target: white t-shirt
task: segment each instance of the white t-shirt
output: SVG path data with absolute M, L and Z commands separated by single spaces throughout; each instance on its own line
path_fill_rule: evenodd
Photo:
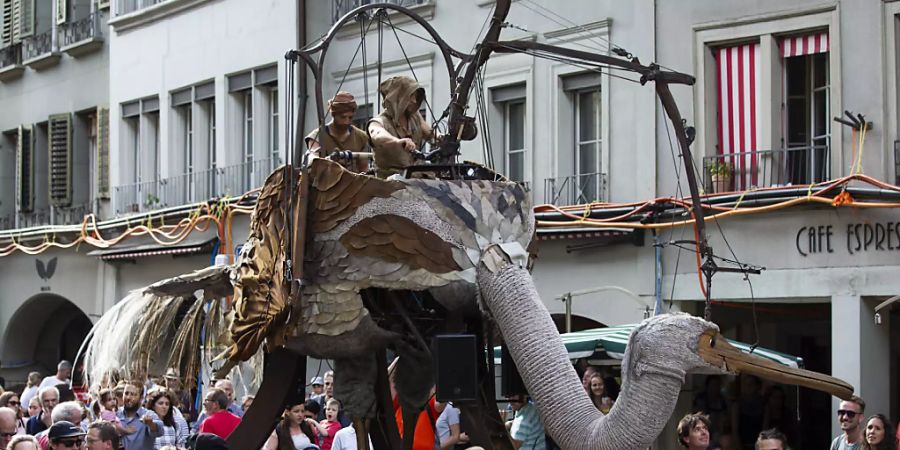
M 44 378 L 40 384 L 39 389 L 41 388 L 54 386 L 54 387 L 60 384 L 68 384 L 68 380 L 61 380 L 54 375 L 52 375 Z
M 355 430 L 351 425 L 340 430 L 335 434 L 331 449 L 332 450 L 358 450 L 357 444 Z M 369 448 L 374 448 L 370 436 L 369 438 Z

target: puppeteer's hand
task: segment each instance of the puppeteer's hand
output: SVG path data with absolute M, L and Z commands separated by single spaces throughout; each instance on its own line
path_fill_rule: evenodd
M 409 138 L 401 138 L 400 141 L 404 148 L 406 150 L 410 152 L 414 152 L 417 148 L 414 142 Z

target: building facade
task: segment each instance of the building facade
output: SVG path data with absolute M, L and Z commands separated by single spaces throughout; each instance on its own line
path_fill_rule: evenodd
M 896 382 L 898 351 L 894 309 L 874 307 L 900 292 L 896 274 L 900 244 L 895 188 L 856 179 L 854 195 L 882 203 L 883 208 L 777 203 L 812 196 L 811 185 L 862 173 L 891 186 L 898 181 L 898 30 L 900 2 L 790 0 L 696 2 L 639 0 L 634 2 L 521 0 L 513 2 L 501 39 L 533 41 L 604 54 L 628 54 L 697 77 L 694 86 L 672 87 L 681 113 L 697 134 L 691 147 L 703 189 L 726 208 L 757 205 L 768 207 L 709 223 L 706 230 L 717 256 L 765 268 L 760 275 L 717 274 L 712 287 L 713 318 L 728 336 L 803 357 L 807 367 L 848 380 L 869 403 L 869 411 L 900 415 Z M 256 186 L 284 159 L 287 139 L 317 126 L 315 101 L 294 100 L 306 118 L 302 131 L 284 124 L 289 85 L 284 51 L 318 39 L 360 1 L 258 3 L 238 0 L 123 0 L 108 4 L 89 1 L 3 0 L 5 25 L 0 71 L 0 188 L 3 243 L 32 244 L 79 235 L 83 212 L 97 213 L 111 236 L 144 221 L 177 220 L 211 198 L 239 197 Z M 484 114 L 491 127 L 463 146 L 463 159 L 483 162 L 529 187 L 535 205 L 589 205 L 571 210 L 574 215 L 608 214 L 662 197 L 687 196 L 687 183 L 671 128 L 650 83 L 642 87 L 634 73 L 523 54 L 496 54 L 488 61 L 470 108 Z M 540 255 L 533 274 L 544 303 L 563 329 L 568 298 L 573 329 L 637 322 L 656 309 L 702 313 L 704 304 L 693 251 L 671 243 L 693 239 L 690 226 L 664 226 L 663 219 L 647 219 L 656 225 L 539 227 Z M 214 235 L 198 233 L 173 253 L 142 236 L 108 249 L 53 249 L 35 256 L 16 251 L 0 258 L 9 269 L 1 274 L 0 328 L 3 364 L 52 367 L 54 344 L 88 325 L 53 325 L 60 335 L 28 329 L 43 341 L 22 332 L 22 319 L 40 313 L 48 320 L 80 311 L 90 322 L 131 289 L 209 264 Z M 430 100 L 423 113 L 429 120 L 440 117 L 448 105 L 451 73 L 422 27 L 395 12 L 350 23 L 339 30 L 323 61 L 323 97 L 346 89 L 360 102 L 359 122 L 379 112 L 377 80 L 397 75 L 415 76 Z M 494 6 L 494 1 L 395 1 L 420 15 L 454 48 L 470 54 Z M 836 429 L 834 400 L 803 391 L 789 393 L 789 407 L 807 422 L 832 424 L 803 430 L 808 448 L 823 444 Z M 873 124 L 862 133 L 832 119 L 847 110 Z M 230 230 L 236 244 L 246 235 L 247 218 L 239 215 Z M 690 410 L 690 383 L 677 412 Z M 234 244 L 217 251 L 233 255 Z M 33 350 L 22 342 L 41 342 Z

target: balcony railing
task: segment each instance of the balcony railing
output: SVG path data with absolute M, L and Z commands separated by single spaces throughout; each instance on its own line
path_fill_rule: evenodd
M 22 63 L 22 49 L 21 44 L 14 44 L 1 49 L 0 50 L 0 69 L 3 69 L 7 67 L 19 65 Z
M 52 31 L 49 31 L 23 39 L 23 60 L 27 61 L 38 57 L 52 53 L 53 49 L 52 40 Z
M 274 167 L 271 159 L 264 159 L 236 165 L 184 174 L 159 180 L 113 187 L 113 196 L 116 216 L 205 201 L 213 198 L 227 196 L 238 196 L 254 188 L 261 186 Z
M 705 185 L 707 192 L 739 191 L 757 188 L 781 186 L 800 185 L 823 182 L 831 179 L 830 169 L 831 163 L 830 149 L 828 145 L 813 146 L 746 152 L 704 157 L 703 161 Z
M 544 194 L 544 203 L 559 205 L 565 205 L 582 204 L 594 202 L 601 202 L 605 201 L 606 183 L 606 174 L 597 172 L 562 177 L 545 179 Z
M 360 6 L 375 3 L 388 3 L 405 7 L 410 7 L 426 3 L 430 0 L 382 0 L 378 1 L 368 0 L 336 0 L 332 2 L 332 23 L 336 22 L 350 11 Z
M 94 38 L 98 38 L 102 36 L 102 31 L 100 25 L 100 17 L 99 12 L 95 12 L 86 17 L 66 24 L 60 28 L 62 46 L 66 46 L 89 40 Z
M 116 4 L 115 15 L 119 16 L 127 14 L 167 1 L 168 0 L 117 0 Z

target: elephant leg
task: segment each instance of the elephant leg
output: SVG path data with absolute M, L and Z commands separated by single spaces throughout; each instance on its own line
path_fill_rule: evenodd
M 334 397 L 340 399 L 344 414 L 352 420 L 368 419 L 374 417 L 375 409 L 375 396 L 374 385 L 377 367 L 373 356 L 342 359 L 335 359 L 334 370 Z
M 246 412 L 238 426 L 227 439 L 230 448 L 241 449 L 256 449 L 262 447 L 276 425 L 279 416 L 283 411 L 285 401 L 296 391 L 299 386 L 303 386 L 306 370 L 306 356 L 294 353 L 284 348 L 279 348 L 267 355 L 264 371 L 263 381 L 258 391 L 253 404 Z

